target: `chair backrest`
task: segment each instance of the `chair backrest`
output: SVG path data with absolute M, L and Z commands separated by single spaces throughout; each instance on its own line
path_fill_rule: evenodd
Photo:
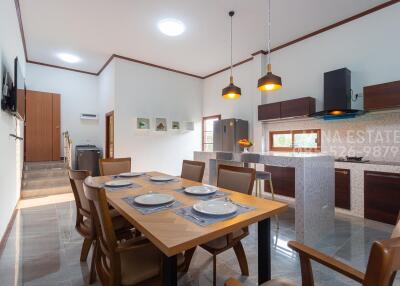
M 223 188 L 242 193 L 251 195 L 253 188 L 255 177 L 255 170 L 251 168 L 238 167 L 234 166 L 223 165 L 219 165 L 218 170 L 217 186 Z
M 111 218 L 104 188 L 94 187 L 91 183 L 92 177 L 88 177 L 84 182 L 84 190 L 85 194 L 88 199 L 91 210 L 92 218 L 96 231 L 100 248 L 98 253 L 98 257 L 96 263 L 96 269 L 99 273 L 100 277 L 107 280 L 107 283 L 114 285 L 111 281 L 114 280 L 120 271 L 120 259 L 116 251 L 117 245 L 117 241 Z
M 118 175 L 118 174 L 131 171 L 131 158 L 117 158 L 113 159 L 100 159 L 99 161 L 100 175 L 103 176 L 107 176 Z
M 182 167 L 181 177 L 185 179 L 186 179 L 198 182 L 202 182 L 204 174 L 205 164 L 204 162 L 197 161 L 183 160 Z
M 260 154 L 256 153 L 241 153 L 240 158 L 241 162 L 246 163 L 259 163 L 261 156 Z
M 84 218 L 82 216 L 90 218 L 90 209 L 89 202 L 86 197 L 84 192 L 83 185 L 84 180 L 89 176 L 89 171 L 85 170 L 72 170 L 70 169 L 68 173 L 69 173 L 69 178 L 71 186 L 74 196 L 77 209 L 77 218 L 83 219 Z
M 393 238 L 400 237 L 400 211 L 399 214 L 398 218 L 397 223 L 392 233 L 391 238 Z
M 400 270 L 400 237 L 396 237 L 388 240 L 382 241 L 375 241 L 372 246 L 363 285 L 366 286 L 392 286 L 396 275 L 396 271 Z

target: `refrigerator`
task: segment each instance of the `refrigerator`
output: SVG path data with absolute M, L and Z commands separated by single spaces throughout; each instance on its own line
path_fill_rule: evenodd
M 100 175 L 99 166 L 99 161 L 102 157 L 102 150 L 94 145 L 77 145 L 75 148 L 75 153 L 76 159 L 75 157 L 76 169 L 79 170 L 87 170 L 89 171 L 91 176 L 98 176 Z
M 238 119 L 222 119 L 214 122 L 213 131 L 213 151 L 232 152 L 240 152 L 244 150 L 236 143 L 241 139 L 249 139 L 248 122 L 244 120 Z

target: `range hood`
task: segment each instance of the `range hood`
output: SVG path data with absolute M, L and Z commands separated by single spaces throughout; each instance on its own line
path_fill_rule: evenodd
M 316 113 L 310 114 L 311 117 L 323 118 L 325 120 L 333 120 L 338 119 L 353 118 L 359 115 L 365 114 L 363 110 L 351 109 L 351 74 L 350 70 L 346 68 L 340 69 L 324 73 L 324 110 Z

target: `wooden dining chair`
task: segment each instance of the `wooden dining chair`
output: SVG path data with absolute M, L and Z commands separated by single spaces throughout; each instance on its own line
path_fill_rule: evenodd
M 393 231 L 390 239 L 381 241 L 375 241 L 372 245 L 365 274 L 335 259 L 305 245 L 295 241 L 289 241 L 288 246 L 299 253 L 301 269 L 302 281 L 302 286 L 314 286 L 313 274 L 311 260 L 315 261 L 359 283 L 364 286 L 392 286 L 396 275 L 396 272 L 400 270 L 400 213 L 399 219 Z M 292 281 L 282 278 L 277 278 L 263 284 L 261 286 L 296 286 Z M 225 282 L 225 286 L 244 286 L 241 282 L 231 278 Z
M 88 254 L 96 239 L 96 235 L 92 221 L 91 212 L 88 199 L 86 198 L 83 187 L 83 182 L 89 175 L 89 171 L 81 170 L 69 170 L 69 179 L 75 200 L 76 208 L 76 220 L 75 227 L 77 231 L 84 239 L 81 251 L 80 261 L 86 261 Z M 119 238 L 127 238 L 132 237 L 132 225 L 128 222 L 114 209 L 108 211 L 114 223 L 115 230 Z M 89 272 L 89 283 L 93 283 L 95 279 L 94 256 L 94 252 L 93 250 L 92 260 Z
M 109 158 L 107 159 L 100 159 L 99 161 L 100 175 L 103 176 L 108 176 L 117 175 L 121 173 L 127 172 L 131 172 L 131 158 Z
M 205 163 L 203 162 L 197 161 L 183 160 L 182 166 L 181 177 L 182 178 L 194 181 L 199 182 L 201 183 L 203 179 L 205 167 Z
M 245 253 L 241 240 L 249 234 L 248 226 L 244 228 L 204 244 L 200 246 L 214 256 L 213 257 L 213 285 L 216 286 L 216 256 L 221 253 L 231 248 L 233 248 L 238 260 L 242 275 L 248 276 L 249 274 L 247 259 Z M 219 165 L 217 181 L 217 186 L 219 187 L 246 194 L 251 195 L 252 193 L 255 177 L 255 169 L 224 165 Z M 191 257 L 189 257 L 190 253 L 185 253 L 186 267 L 189 268 Z
M 123 242 L 119 242 L 115 235 L 113 223 L 109 211 L 106 197 L 104 189 L 91 186 L 87 182 L 90 177 L 84 183 L 84 190 L 85 194 L 88 199 L 96 230 L 98 237 L 99 247 L 97 248 L 96 261 L 96 270 L 103 285 L 111 286 L 128 285 L 159 285 L 161 277 L 161 269 L 162 257 L 160 251 L 144 237 L 137 237 Z M 183 256 L 178 254 L 178 266 L 182 265 L 183 261 Z

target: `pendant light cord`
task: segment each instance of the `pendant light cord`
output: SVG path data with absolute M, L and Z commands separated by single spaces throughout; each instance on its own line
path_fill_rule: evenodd
M 268 0 L 268 35 L 267 48 L 268 52 L 267 53 L 267 63 L 270 64 L 270 55 L 271 51 L 270 48 L 270 44 L 271 26 L 271 0 Z
M 231 78 L 233 75 L 233 63 L 232 65 L 233 59 L 233 31 L 232 33 L 233 29 L 232 27 L 233 25 L 233 16 L 234 15 L 230 16 L 231 20 L 231 29 L 230 33 L 231 49 L 231 57 L 230 59 L 231 63 L 230 67 L 231 71 Z

